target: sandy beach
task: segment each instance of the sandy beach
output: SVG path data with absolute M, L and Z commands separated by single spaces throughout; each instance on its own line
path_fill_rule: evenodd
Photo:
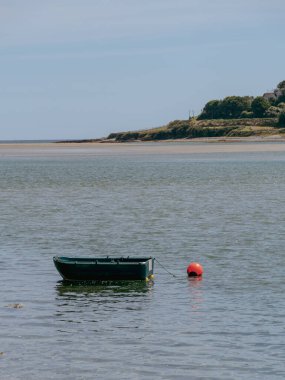
M 285 139 L 268 140 L 263 138 L 247 138 L 245 139 L 203 139 L 172 141 L 141 143 L 143 142 L 125 143 L 37 143 L 4 143 L 0 144 L 0 157 L 50 156 L 57 155 L 61 156 L 94 155 L 126 155 L 170 154 L 191 154 L 224 153 L 262 152 L 281 152 L 285 151 Z

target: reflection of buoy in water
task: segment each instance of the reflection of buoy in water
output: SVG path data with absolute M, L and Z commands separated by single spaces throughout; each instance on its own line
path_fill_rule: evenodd
M 201 264 L 194 262 L 191 262 L 187 268 L 187 273 L 189 277 L 193 277 L 202 276 L 203 272 L 203 268 Z

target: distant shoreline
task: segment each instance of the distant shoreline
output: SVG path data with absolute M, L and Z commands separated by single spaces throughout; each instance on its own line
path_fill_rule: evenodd
M 285 142 L 285 135 L 277 134 L 275 135 L 260 136 L 236 137 L 229 137 L 225 136 L 217 137 L 199 137 L 195 138 L 165 139 L 157 139 L 145 141 L 137 139 L 135 140 L 119 141 L 112 139 L 91 139 L 65 140 L 55 141 L 52 143 L 59 144 L 117 144 L 121 144 L 125 145 L 132 144 L 138 144 L 161 143 L 175 143 L 179 142 L 192 143 L 198 142 L 199 143 L 214 143 L 212 142 L 221 143 L 233 143 L 240 142 L 238 143 L 255 142 Z
M 106 145 L 115 146 L 120 145 L 124 146 L 133 145 L 141 145 L 170 144 L 183 143 L 191 145 L 195 145 L 195 143 L 266 143 L 285 142 L 285 135 L 275 135 L 273 136 L 261 136 L 239 137 L 204 137 L 188 139 L 180 138 L 182 139 L 173 139 L 151 140 L 147 141 L 137 140 L 120 141 L 105 139 L 90 139 L 56 140 L 36 140 L 0 141 L 0 147 L 7 147 L 12 146 L 19 147 L 24 146 L 29 147 L 64 146 L 97 145 Z
M 278 142 L 282 143 L 285 142 L 285 134 L 276 134 L 274 135 L 267 135 L 257 136 L 257 135 L 245 137 L 229 137 L 227 136 L 211 137 L 183 138 L 171 139 L 157 139 L 145 141 L 139 139 L 133 140 L 120 141 L 113 139 L 102 138 L 92 139 L 86 139 L 48 140 L 0 140 L 0 147 L 9 147 L 13 146 L 17 147 L 25 146 L 29 147 L 64 146 L 71 146 L 88 145 L 92 146 L 99 145 L 138 145 L 161 144 L 163 143 L 168 144 L 183 143 L 191 145 L 195 145 L 195 143 L 265 143 L 263 142 L 272 143 Z

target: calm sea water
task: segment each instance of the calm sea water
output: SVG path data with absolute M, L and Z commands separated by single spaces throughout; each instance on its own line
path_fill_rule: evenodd
M 23 157 L 12 156 L 0 158 L 0 281 L 1 285 L 0 306 L 0 380 L 21 380 L 158 379 L 285 379 L 285 338 L 285 278 L 285 153 L 269 153 L 138 155 L 85 155 L 82 147 L 80 155 L 59 155 L 49 156 L 25 153 Z M 154 256 L 177 277 L 172 277 L 156 263 L 154 282 L 88 286 L 68 286 L 61 282 L 52 262 L 53 255 L 94 256 L 115 255 Z M 186 268 L 190 261 L 199 261 L 204 267 L 204 277 L 200 280 L 186 278 Z M 23 307 L 18 309 L 8 306 L 19 302 Z

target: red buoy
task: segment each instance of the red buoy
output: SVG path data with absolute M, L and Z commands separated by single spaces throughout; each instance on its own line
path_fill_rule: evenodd
M 202 276 L 203 272 L 203 268 L 201 264 L 194 262 L 191 262 L 187 268 L 187 273 L 189 277 L 191 277 Z

